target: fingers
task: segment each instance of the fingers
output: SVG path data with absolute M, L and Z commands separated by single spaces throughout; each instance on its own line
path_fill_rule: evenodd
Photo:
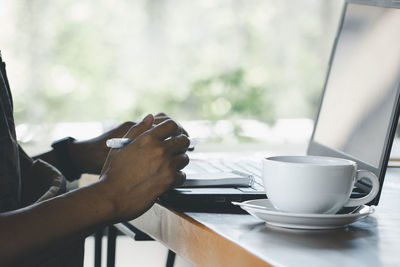
M 153 122 L 154 122 L 154 118 L 153 115 L 149 114 L 143 120 L 137 124 L 131 127 L 124 137 L 127 138 L 135 139 L 136 138 L 145 132 L 152 128 Z
M 183 184 L 186 180 L 186 174 L 182 171 L 180 170 L 182 169 L 186 166 L 187 166 L 189 162 L 189 158 L 186 153 L 184 153 L 175 156 L 172 161 L 172 164 L 175 165 L 171 167 L 175 170 L 176 170 L 174 180 L 173 187 L 179 186 Z
M 175 169 L 178 171 L 182 169 L 188 165 L 189 163 L 189 158 L 187 154 L 185 153 L 181 153 L 183 154 L 176 155 L 172 160 L 172 164 L 173 164 Z
M 184 135 L 180 135 L 176 137 L 173 137 L 164 141 L 165 150 L 167 154 L 172 155 L 179 154 L 183 153 L 187 151 L 190 144 L 190 141 L 188 137 Z
M 162 112 L 159 113 L 154 116 L 157 117 L 168 117 L 168 115 L 166 113 Z
M 115 133 L 116 132 L 112 137 L 121 137 L 121 135 L 116 135 L 121 132 L 124 134 L 131 128 L 135 125 L 136 125 L 136 123 L 132 121 L 127 121 L 123 123 L 115 129 Z
M 182 133 L 180 132 L 179 134 L 180 129 L 177 123 L 174 121 L 170 119 L 169 119 L 165 121 L 154 127 L 154 128 L 152 131 L 152 135 L 160 140 L 163 140 L 169 137 L 176 136 Z
M 154 123 L 156 124 L 160 124 L 160 123 L 170 119 L 172 118 L 168 116 L 168 115 L 162 112 L 155 115 L 155 119 Z M 176 134 L 183 134 L 187 136 L 189 136 L 188 132 L 180 125 L 178 124 L 180 130 L 178 131 L 181 131 Z
M 188 132 L 181 126 L 179 125 L 180 128 L 182 133 L 183 134 L 187 136 L 189 136 Z
M 173 187 L 176 187 L 182 185 L 186 180 L 186 174 L 183 172 L 182 171 L 178 171 L 175 178 L 175 184 L 174 182 Z
M 170 117 L 164 113 L 157 113 L 159 114 L 155 115 L 155 124 L 158 124 L 168 119 L 170 119 Z

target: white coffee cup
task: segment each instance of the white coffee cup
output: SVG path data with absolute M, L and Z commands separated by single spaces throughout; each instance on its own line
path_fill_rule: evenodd
M 357 170 L 357 166 L 356 162 L 350 160 L 338 158 L 314 156 L 278 156 L 263 159 L 263 180 L 266 193 L 272 204 L 279 210 L 295 213 L 305 213 L 334 214 L 343 207 L 348 207 L 359 206 L 367 203 L 374 199 L 378 192 L 379 188 L 379 181 L 376 175 L 370 171 L 362 170 Z M 368 195 L 360 198 L 350 198 L 354 184 L 362 178 L 368 178 L 371 182 L 372 188 Z

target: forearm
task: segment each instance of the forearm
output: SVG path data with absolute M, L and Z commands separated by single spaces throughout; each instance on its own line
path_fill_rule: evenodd
M 75 170 L 81 173 L 100 174 L 105 160 L 109 152 L 109 148 L 106 147 L 106 140 L 110 138 L 123 137 L 127 132 L 130 129 L 137 124 L 134 122 L 126 122 L 117 127 L 97 137 L 91 139 L 80 141 L 76 141 L 69 144 L 67 151 L 70 161 L 69 163 L 73 166 Z M 52 150 L 39 155 L 33 158 L 39 158 L 47 162 L 56 167 L 60 170 L 60 162 L 58 162 L 56 151 Z
M 53 199 L 18 210 L 6 213 L 0 214 L 0 266 L 9 264 L 17 260 L 42 251 L 47 248 L 61 247 L 63 242 L 81 237 L 91 232 L 97 227 L 111 222 L 114 217 L 115 209 L 111 202 L 106 197 L 104 186 L 99 182 L 90 186 L 79 189 Z
M 51 150 L 44 153 L 34 156 L 33 159 L 40 159 L 44 161 L 45 161 L 58 169 L 60 168 L 59 163 L 57 159 L 56 154 L 54 150 Z
M 77 171 L 81 174 L 86 173 L 90 171 L 85 164 L 90 144 L 89 142 L 81 141 L 76 141 L 68 145 L 67 153 L 69 154 L 67 158 L 70 158 L 70 165 Z M 50 164 L 55 167 L 62 172 L 61 164 L 54 149 L 51 150 L 33 157 L 35 159 L 40 159 Z

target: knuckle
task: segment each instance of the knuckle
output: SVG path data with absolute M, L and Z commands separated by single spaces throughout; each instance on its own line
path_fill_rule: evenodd
M 185 153 L 182 155 L 183 159 L 184 166 L 188 165 L 190 161 L 189 156 Z
M 176 184 L 179 185 L 183 184 L 185 182 L 186 178 L 186 174 L 184 172 L 180 171 L 179 171 L 176 176 Z
M 185 152 L 184 154 L 180 155 L 178 160 L 175 166 L 177 170 L 181 170 L 186 167 L 189 163 L 190 160 L 187 154 Z
M 182 134 L 180 137 L 182 140 L 184 146 L 189 147 L 190 143 L 190 139 L 185 135 Z
M 168 119 L 166 122 L 166 124 L 170 129 L 175 131 L 176 130 L 179 128 L 178 124 L 173 120 L 172 119 Z
M 186 180 L 186 173 L 182 171 L 180 171 L 180 172 L 183 182 Z

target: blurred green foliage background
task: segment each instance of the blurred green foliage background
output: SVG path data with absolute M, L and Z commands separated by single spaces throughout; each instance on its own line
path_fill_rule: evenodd
M 313 118 L 316 111 L 339 18 L 342 2 L 335 0 L 274 1 L 270 0 L 137 0 L 133 1 L 123 0 L 1 0 L 0 5 L 0 48 L 7 63 L 15 104 L 16 122 L 51 123 L 58 121 L 74 121 L 135 120 L 144 114 L 164 111 L 177 118 L 186 120 L 255 119 L 272 124 L 277 118 Z

